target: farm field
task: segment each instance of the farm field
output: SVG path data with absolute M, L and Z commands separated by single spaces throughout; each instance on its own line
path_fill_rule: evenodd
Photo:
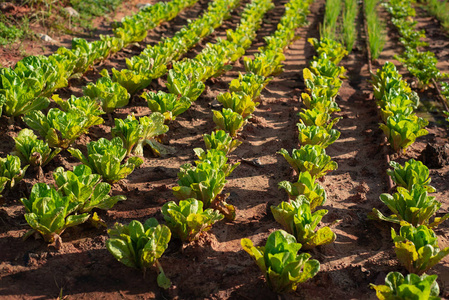
M 320 270 L 316 275 L 298 286 L 296 291 L 280 295 L 270 290 L 262 273 L 254 261 L 242 247 L 241 240 L 247 237 L 257 246 L 264 245 L 269 235 L 282 227 L 273 216 L 271 208 L 290 198 L 285 190 L 277 187 L 280 181 L 296 182 L 298 175 L 279 152 L 283 147 L 290 153 L 298 144 L 298 115 L 305 107 L 302 94 L 307 90 L 303 70 L 310 67 L 317 52 L 307 39 L 320 38 L 320 28 L 325 16 L 326 0 L 311 1 L 306 23 L 295 30 L 297 38 L 284 50 L 283 73 L 268 72 L 273 78 L 261 91 L 258 105 L 236 137 L 242 143 L 233 152 L 226 154 L 228 164 L 240 164 L 226 178 L 227 182 L 221 194 L 229 194 L 225 202 L 235 207 L 235 220 L 224 219 L 216 223 L 195 241 L 184 243 L 173 237 L 164 253 L 158 260 L 172 285 L 167 289 L 159 288 L 157 281 L 158 267 L 150 266 L 143 277 L 142 271 L 122 264 L 107 250 L 108 231 L 117 223 L 127 224 L 133 220 L 144 222 L 153 216 L 160 224 L 166 224 L 160 208 L 169 201 L 178 201 L 171 190 L 176 187 L 181 166 L 196 161 L 195 148 L 205 148 L 203 136 L 216 129 L 216 111 L 222 111 L 223 104 L 216 100 L 220 94 L 228 92 L 231 82 L 246 72 L 244 56 L 253 57 L 268 42 L 263 38 L 273 35 L 285 11 L 286 0 L 274 1 L 271 10 L 268 1 L 258 0 L 260 11 L 252 28 L 258 34 L 247 38 L 248 45 L 245 54 L 237 51 L 222 64 L 233 66 L 229 71 L 222 66 L 211 71 L 212 76 L 200 77 L 205 86 L 204 92 L 181 114 L 166 124 L 169 130 L 157 139 L 172 152 L 158 157 L 147 145 L 143 150 L 142 163 L 125 178 L 112 183 L 111 195 L 124 195 L 127 199 L 106 210 L 93 209 L 106 226 L 94 227 L 91 221 L 68 228 L 49 244 L 37 233 L 23 239 L 30 227 L 24 217 L 25 208 L 20 199 L 30 197 L 32 187 L 37 183 L 55 184 L 53 174 L 58 166 L 70 171 L 81 162 L 64 149 L 40 169 L 29 167 L 14 188 L 5 188 L 0 199 L 0 299 L 314 299 L 376 299 L 376 292 L 369 284 L 383 285 L 388 272 L 410 273 L 398 261 L 390 228 L 398 232 L 401 225 L 368 218 L 374 207 L 388 217 L 391 213 L 378 197 L 383 193 L 394 193 L 396 189 L 389 186 L 387 157 L 403 165 L 410 159 L 420 160 L 429 168 L 431 184 L 436 190 L 431 194 L 442 204 L 435 216 L 442 217 L 449 213 L 449 159 L 447 122 L 435 88 L 430 84 L 426 90 L 397 56 L 405 51 L 399 32 L 385 7 L 378 6 L 379 17 L 386 22 L 385 45 L 378 58 L 368 65 L 366 36 L 361 5 L 356 17 L 356 40 L 352 51 L 337 63 L 346 69 L 345 76 L 338 76 L 342 82 L 335 100 L 341 110 L 332 113 L 332 117 L 341 119 L 332 127 L 340 132 L 339 138 L 324 150 L 339 166 L 316 181 L 326 190 L 327 200 L 318 208 L 328 210 L 317 227 L 328 226 L 336 235 L 336 241 L 304 251 L 320 262 Z M 127 104 L 102 114 L 104 122 L 88 128 L 88 132 L 73 140 L 72 147 L 86 155 L 89 143 L 104 138 L 113 139 L 114 119 L 124 119 L 133 114 L 137 117 L 149 116 L 151 112 L 141 92 L 147 91 L 171 93 L 169 81 L 182 66 L 175 60 L 199 62 L 209 43 L 218 45 L 227 38 L 227 30 L 238 32 L 242 13 L 249 1 L 228 1 L 225 6 L 236 8 L 230 11 L 230 18 L 220 9 L 223 21 L 217 17 L 216 29 L 205 33 L 186 47 L 173 54 L 167 62 L 168 75 L 162 70 L 159 77 L 151 73 L 147 84 L 139 85 Z M 422 101 L 415 114 L 430 122 L 426 127 L 428 134 L 419 137 L 404 151 L 394 151 L 379 126 L 382 120 L 373 90 L 370 68 L 375 72 L 391 61 Z M 113 54 L 99 58 L 77 76 L 68 80 L 68 86 L 50 91 L 64 99 L 84 96 L 84 87 L 107 77 L 99 73 L 104 68 L 110 75 L 119 70 L 138 68 L 125 60 L 138 56 L 149 46 L 155 47 L 162 37 L 170 39 L 191 20 L 199 19 L 213 1 L 199 0 L 179 8 L 179 13 L 170 20 L 161 19 L 142 41 L 130 41 Z M 426 30 L 422 40 L 429 44 L 418 49 L 435 53 L 436 67 L 443 73 L 449 73 L 449 37 L 435 17 L 415 2 L 417 30 Z M 4 106 L 0 122 L 0 157 L 4 158 L 15 149 L 15 139 L 21 130 L 29 126 L 19 114 L 11 116 Z M 449 256 L 446 256 L 425 274 L 436 275 L 441 299 L 449 299 Z M 434 228 L 440 250 L 449 247 L 449 220 Z M 14 64 L 21 59 L 2 49 L 0 62 Z M 57 48 L 34 54 L 54 54 Z M 55 101 L 50 101 L 48 109 L 59 107 Z M 239 43 L 223 44 L 229 49 Z M 437 82 L 449 82 L 445 77 Z M 40 108 L 45 114 L 48 108 Z M 92 41 L 100 39 L 93 35 Z

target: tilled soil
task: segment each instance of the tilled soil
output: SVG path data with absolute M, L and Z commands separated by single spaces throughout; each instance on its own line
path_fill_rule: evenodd
M 298 97 L 304 90 L 302 72 L 315 53 L 306 38 L 318 37 L 324 10 L 324 0 L 312 4 L 308 25 L 298 30 L 299 38 L 286 51 L 285 71 L 272 80 L 262 94 L 259 106 L 239 137 L 243 144 L 230 155 L 230 162 L 242 162 L 231 175 L 224 192 L 229 194 L 228 202 L 237 208 L 236 221 L 217 223 L 197 241 L 183 246 L 174 239 L 160 261 L 173 286 L 165 292 L 156 286 L 156 271 L 150 268 L 145 275 L 116 261 L 105 248 L 106 229 L 97 229 L 86 224 L 66 230 L 62 236 L 64 244 L 59 251 L 38 239 L 30 238 L 24 241 L 20 239 L 29 228 L 23 217 L 24 210 L 18 199 L 27 195 L 37 179 L 37 173 L 31 169 L 18 189 L 5 193 L 0 211 L 0 299 L 44 299 L 62 297 L 69 299 L 279 299 L 266 287 L 262 274 L 240 244 L 241 238 L 249 238 L 257 245 L 262 244 L 271 232 L 280 228 L 271 215 L 270 207 L 288 199 L 286 193 L 276 187 L 281 180 L 295 180 L 295 175 L 286 161 L 276 152 L 283 148 L 290 150 L 297 147 L 297 114 L 302 107 Z M 337 99 L 342 111 L 334 115 L 342 118 L 336 126 L 341 133 L 339 140 L 327 148 L 327 153 L 338 163 L 339 168 L 326 176 L 321 183 L 327 192 L 327 201 L 324 206 L 329 212 L 323 219 L 321 226 L 330 226 L 337 235 L 335 243 L 309 251 L 313 258 L 320 260 L 321 269 L 317 276 L 300 286 L 294 294 L 282 296 L 286 299 L 375 299 L 375 292 L 369 288 L 369 283 L 382 284 L 386 274 L 391 271 L 407 272 L 396 260 L 390 234 L 390 224 L 367 220 L 367 214 L 374 207 L 388 213 L 378 198 L 381 193 L 388 192 L 386 154 L 389 148 L 384 145 L 384 137 L 378 126 L 380 119 L 372 96 L 362 31 L 353 53 L 340 63 L 349 71 Z M 229 82 L 244 70 L 240 59 L 231 71 L 220 77 L 206 82 L 206 91 L 187 111 L 170 124 L 167 139 L 177 153 L 167 158 L 155 157 L 146 149 L 144 164 L 121 183 L 113 186 L 113 193 L 126 195 L 128 199 L 106 212 L 100 210 L 99 215 L 110 227 L 116 222 L 127 223 L 134 219 L 142 221 L 154 216 L 163 223 L 160 207 L 167 201 L 176 200 L 170 189 L 176 184 L 179 167 L 194 160 L 193 148 L 204 147 L 202 135 L 214 129 L 211 104 L 218 94 L 227 90 Z M 170 36 L 191 18 L 197 16 L 208 3 L 203 0 L 173 20 L 151 32 L 145 42 L 121 53 L 90 72 L 83 79 L 71 81 L 71 87 L 61 90 L 60 95 L 80 94 L 82 86 L 99 77 L 98 71 L 104 68 L 124 68 L 124 58 L 140 53 L 145 45 L 157 42 L 161 36 Z M 447 144 L 446 124 L 430 122 L 428 136 L 420 139 L 398 160 L 418 159 L 428 143 Z M 443 203 L 439 215 L 448 212 L 448 166 L 431 170 L 432 183 L 437 189 L 436 198 Z M 265 44 L 262 37 L 272 34 L 283 11 L 284 0 L 269 12 L 249 55 Z M 0 150 L 2 158 L 14 148 L 13 138 L 25 126 L 20 119 L 11 127 L 4 116 L 0 121 L 0 129 L 3 134 Z M 105 116 L 105 122 L 77 141 L 76 146 L 84 152 L 86 143 L 101 137 L 111 138 L 110 127 L 114 125 L 112 120 Z M 449 261 L 447 257 L 428 273 L 437 274 L 442 297 L 449 298 Z M 150 113 L 141 97 L 134 96 L 129 106 L 113 113 L 112 117 L 123 118 L 132 113 L 139 116 Z M 44 169 L 46 182 L 52 183 L 52 171 L 59 165 L 69 169 L 79 163 L 66 152 L 62 153 Z M 187 55 L 193 58 L 206 43 L 225 36 L 225 30 L 237 26 L 239 8 L 224 25 Z M 394 30 L 389 30 L 386 49 L 379 60 L 381 64 L 401 51 Z M 441 248 L 449 246 L 449 226 L 446 221 L 437 229 Z M 149 90 L 165 89 L 165 77 L 150 84 Z M 448 42 L 444 36 L 439 36 L 441 43 Z

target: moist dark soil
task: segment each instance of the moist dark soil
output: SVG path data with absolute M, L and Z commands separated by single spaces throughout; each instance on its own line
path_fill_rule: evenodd
M 68 229 L 62 234 L 63 244 L 60 250 L 38 238 L 21 239 L 29 228 L 23 216 L 24 210 L 18 199 L 28 196 L 32 185 L 38 181 L 36 171 L 30 170 L 18 188 L 5 193 L 0 213 L 0 299 L 154 299 L 280 299 L 266 285 L 263 277 L 256 265 L 240 245 L 241 238 L 249 238 L 257 245 L 263 244 L 270 233 L 280 228 L 270 212 L 270 207 L 288 199 L 286 193 L 276 186 L 283 180 L 295 181 L 295 177 L 289 165 L 277 150 L 298 148 L 296 125 L 302 105 L 299 100 L 304 88 L 302 72 L 315 54 L 307 38 L 318 37 L 324 11 L 324 0 L 312 4 L 308 25 L 298 30 L 299 38 L 287 49 L 284 72 L 272 80 L 262 94 L 259 106 L 239 137 L 243 144 L 229 156 L 231 163 L 242 162 L 231 175 L 224 192 L 229 194 L 228 202 L 237 208 L 235 221 L 217 223 L 197 241 L 184 245 L 174 239 L 160 261 L 173 286 L 165 291 L 156 286 L 156 269 L 148 269 L 144 277 L 140 271 L 121 265 L 105 248 L 106 228 L 97 229 L 87 224 Z M 337 142 L 327 148 L 327 152 L 339 165 L 338 169 L 328 174 L 321 183 L 327 193 L 327 201 L 324 206 L 328 211 L 320 226 L 330 226 L 337 235 L 336 242 L 309 251 L 321 264 L 321 270 L 315 277 L 300 286 L 295 293 L 280 297 L 284 299 L 375 299 L 375 292 L 368 287 L 370 283 L 383 284 L 386 274 L 391 271 L 407 272 L 396 259 L 390 233 L 391 224 L 367 220 L 367 214 L 375 207 L 388 214 L 385 206 L 379 199 L 380 193 L 391 192 L 388 187 L 386 154 L 390 154 L 378 124 L 380 120 L 370 86 L 363 31 L 359 33 L 359 42 L 352 53 L 340 63 L 348 70 L 337 100 L 342 110 L 334 115 L 342 118 L 335 127 L 342 133 Z M 176 200 L 171 191 L 176 184 L 179 167 L 195 160 L 193 148 L 205 147 L 201 136 L 214 130 L 211 104 L 219 93 L 227 90 L 229 82 L 245 70 L 241 59 L 231 71 L 218 78 L 206 82 L 206 90 L 190 109 L 169 125 L 168 144 L 177 150 L 171 157 L 154 157 L 149 150 L 145 150 L 144 164 L 120 183 L 113 186 L 113 193 L 126 195 L 127 200 L 119 203 L 111 210 L 97 212 L 110 228 L 115 222 L 127 223 L 135 219 L 142 221 L 154 217 L 163 223 L 160 207 L 168 201 Z M 198 16 L 208 3 L 203 0 L 174 19 L 151 31 L 146 41 L 121 52 L 59 92 L 64 97 L 81 94 L 81 87 L 99 77 L 98 70 L 125 67 L 124 59 L 137 54 L 148 44 L 156 43 L 163 36 L 171 36 L 190 18 Z M 428 125 L 429 135 L 419 139 L 397 161 L 437 155 L 427 148 L 442 149 L 448 142 L 446 124 L 432 122 Z M 429 164 L 435 195 L 442 204 L 438 217 L 448 212 L 449 200 L 449 166 Z M 272 34 L 283 12 L 283 0 L 267 16 L 255 42 L 247 53 L 252 56 L 264 43 L 263 37 Z M 1 140 L 0 151 L 2 158 L 14 148 L 14 138 L 24 125 L 20 119 L 11 127 L 6 116 L 0 119 Z M 103 125 L 97 126 L 77 141 L 75 146 L 84 151 L 87 143 L 100 137 L 111 138 L 112 120 L 106 117 Z M 240 8 L 211 36 L 186 55 L 192 58 L 208 43 L 225 36 L 225 30 L 237 26 Z M 52 172 L 58 165 L 70 169 L 79 163 L 64 150 L 44 170 L 44 182 L 53 183 Z M 449 298 L 449 258 L 445 259 L 428 273 L 437 274 L 442 298 Z M 136 94 L 128 107 L 114 111 L 112 118 L 123 118 L 132 113 L 141 116 L 149 113 L 144 100 Z M 386 47 L 374 69 L 401 51 L 394 30 L 389 30 Z M 436 230 L 441 248 L 449 247 L 449 223 L 445 222 Z M 165 89 L 165 77 L 149 85 L 148 90 Z M 439 36 L 442 42 L 448 43 L 445 36 Z M 408 78 L 406 70 L 401 68 L 401 72 Z M 246 163 L 255 160 L 260 164 Z M 6 56 L 0 53 L 0 60 Z

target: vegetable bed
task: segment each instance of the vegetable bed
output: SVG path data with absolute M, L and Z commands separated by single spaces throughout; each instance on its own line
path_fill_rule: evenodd
M 159 262 L 172 284 L 167 290 L 158 287 L 156 267 L 150 266 L 145 273 L 120 263 L 106 249 L 107 232 L 116 222 L 124 224 L 137 220 L 142 223 L 153 216 L 161 224 L 166 224 L 160 208 L 169 201 L 176 201 L 172 188 L 176 186 L 181 165 L 196 161 L 194 148 L 205 148 L 202 135 L 211 133 L 215 127 L 213 110 L 222 110 L 216 96 L 228 91 L 230 82 L 245 71 L 243 57 L 232 64 L 232 69 L 219 77 L 206 80 L 204 92 L 188 109 L 173 120 L 161 141 L 175 151 L 164 157 L 156 157 L 150 148 L 144 148 L 142 164 L 125 179 L 112 183 L 112 194 L 118 202 L 109 210 L 95 210 L 100 220 L 97 228 L 89 223 L 67 228 L 61 236 L 62 240 L 49 245 L 36 235 L 21 239 L 30 228 L 23 217 L 25 210 L 19 199 L 29 197 L 33 185 L 38 182 L 54 184 L 53 173 L 59 166 L 71 171 L 80 162 L 64 149 L 40 171 L 30 167 L 15 189 L 4 191 L 0 211 L 0 299 L 7 299 L 248 299 L 360 299 L 377 299 L 369 284 L 383 285 L 388 272 L 399 271 L 405 276 L 409 272 L 397 261 L 389 223 L 369 220 L 367 214 L 375 208 L 389 214 L 379 197 L 382 193 L 394 194 L 387 185 L 385 152 L 384 135 L 378 125 L 381 121 L 372 91 L 365 50 L 365 41 L 359 37 L 352 52 L 339 63 L 347 72 L 336 101 L 341 109 L 331 115 L 342 119 L 333 127 L 342 133 L 337 141 L 325 149 L 327 153 L 339 166 L 318 181 L 327 192 L 327 201 L 319 208 L 328 210 L 318 228 L 328 226 L 337 235 L 334 242 L 305 251 L 321 264 L 320 271 L 292 293 L 279 296 L 270 290 L 254 261 L 242 247 L 241 239 L 250 239 L 255 246 L 264 245 L 270 233 L 281 228 L 274 218 L 270 208 L 288 200 L 288 194 L 277 186 L 280 181 L 295 181 L 297 176 L 278 150 L 298 148 L 297 115 L 304 108 L 299 99 L 305 88 L 302 69 L 307 68 L 316 52 L 306 39 L 319 37 L 319 25 L 323 20 L 325 0 L 317 0 L 310 5 L 309 24 L 297 30 L 298 38 L 285 51 L 284 72 L 275 76 L 261 93 L 260 103 L 237 138 L 243 143 L 227 156 L 230 164 L 241 163 L 229 176 L 223 192 L 229 194 L 226 202 L 236 208 L 235 221 L 224 219 L 216 223 L 196 240 L 185 244 L 173 238 Z M 208 1 L 202 0 L 172 20 L 151 31 L 145 41 L 110 57 L 80 78 L 70 80 L 70 85 L 56 92 L 64 99 L 83 96 L 83 87 L 101 78 L 99 70 L 126 69 L 125 59 L 139 54 L 147 44 L 154 45 L 162 36 L 171 37 L 191 18 L 197 18 L 208 5 Z M 92 127 L 71 146 L 86 155 L 88 143 L 102 138 L 113 139 L 114 117 L 123 119 L 132 114 L 139 118 L 151 112 L 139 91 L 127 105 L 103 116 L 106 122 Z M 411 158 L 428 161 L 437 156 L 429 151 L 448 144 L 447 123 L 440 122 L 441 115 L 426 113 L 422 117 L 429 118 L 428 135 L 418 138 L 397 161 L 402 164 Z M 430 22 L 424 10 L 417 9 L 418 28 L 429 30 L 426 40 L 441 62 L 449 61 L 449 39 L 437 23 Z M 263 38 L 273 33 L 288 1 L 276 1 L 273 10 L 268 11 L 253 43 L 244 55 L 252 55 L 266 44 Z M 438 217 L 449 212 L 449 164 L 439 168 L 428 165 L 437 200 L 442 203 Z M 9 125 L 9 118 L 2 116 L 0 120 L 0 156 L 5 157 L 14 149 L 16 136 L 26 125 L 19 116 Z M 246 2 L 242 2 L 225 22 L 184 56 L 192 59 L 203 50 L 206 43 L 226 38 L 226 30 L 236 28 Z M 378 69 L 388 60 L 400 65 L 393 57 L 402 51 L 393 24 L 387 24 L 386 47 L 372 68 Z M 437 275 L 441 298 L 449 298 L 449 256 L 445 258 L 426 274 Z M 440 248 L 449 247 L 449 222 L 445 221 L 435 230 Z M 146 91 L 166 91 L 167 75 L 150 83 Z M 434 98 L 431 92 L 417 90 L 424 105 Z M 412 79 L 405 68 L 397 67 L 407 81 Z M 438 66 L 442 72 L 449 72 L 449 65 L 440 62 Z M 444 150 L 438 154 L 442 160 L 448 159 Z M 358 26 L 359 35 L 363 35 L 362 26 Z M 383 18 L 387 19 L 387 13 L 381 9 Z

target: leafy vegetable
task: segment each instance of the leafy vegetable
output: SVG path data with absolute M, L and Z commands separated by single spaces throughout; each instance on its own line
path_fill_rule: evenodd
M 117 222 L 113 228 L 108 230 L 109 238 L 106 242 L 106 247 L 116 259 L 127 266 L 145 270 L 152 265 L 156 265 L 160 272 L 157 279 L 158 285 L 165 289 L 171 287 L 171 282 L 166 276 L 158 260 L 163 254 L 166 249 L 171 238 L 171 233 L 168 227 L 164 225 L 159 225 L 156 219 L 150 218 L 143 224 L 136 220 L 131 221 L 128 225 L 123 225 Z
M 191 241 L 196 240 L 203 231 L 208 231 L 214 223 L 224 218 L 224 216 L 217 211 L 209 208 L 203 211 L 203 202 L 191 198 L 179 201 L 179 207 L 175 202 L 171 201 L 164 204 L 162 208 L 162 213 L 171 231 L 183 241 Z
M 26 128 L 21 130 L 16 138 L 14 138 L 15 142 L 15 148 L 12 154 L 18 156 L 22 162 L 22 164 L 29 164 L 34 167 L 38 166 L 42 167 L 49 163 L 61 150 L 61 148 L 57 148 L 52 150 L 46 142 L 39 140 L 32 130 Z
M 213 110 L 214 115 L 213 118 L 214 123 L 217 125 L 217 129 L 223 130 L 229 133 L 233 137 L 237 136 L 238 131 L 242 129 L 245 124 L 246 124 L 247 120 L 245 119 L 239 114 L 235 112 L 228 108 L 223 108 L 221 112 Z
M 336 238 L 336 236 L 329 227 L 323 227 L 316 231 L 315 231 L 323 216 L 327 214 L 328 210 L 319 210 L 312 213 L 310 207 L 310 205 L 307 199 L 304 195 L 300 195 L 294 200 L 287 202 L 282 202 L 277 206 L 271 206 L 271 211 L 276 221 L 281 224 L 284 229 L 295 237 L 297 241 L 303 245 L 303 249 L 310 249 L 321 245 L 325 245 L 333 242 Z
M 427 190 L 423 187 L 419 185 L 413 185 L 410 191 L 402 187 L 398 187 L 396 192 L 393 196 L 389 194 L 381 194 L 380 199 L 383 203 L 387 205 L 394 214 L 389 217 L 385 217 L 377 209 L 373 208 L 372 217 L 391 222 L 398 223 L 405 221 L 415 226 L 420 225 L 427 225 L 431 227 L 437 226 L 449 217 L 449 213 L 441 218 L 435 218 L 434 222 L 430 223 L 430 219 L 438 210 L 441 206 L 441 203 L 436 200 L 434 196 L 429 196 Z
M 314 211 L 318 206 L 323 205 L 326 199 L 326 194 L 324 189 L 319 184 L 315 182 L 311 175 L 307 172 L 300 172 L 298 181 L 294 183 L 287 181 L 283 181 L 278 184 L 279 188 L 283 188 L 289 195 L 289 199 L 294 200 L 299 196 L 302 195 L 306 196 L 310 203 L 311 212 Z
M 254 102 L 252 98 L 248 95 L 241 93 L 224 93 L 217 96 L 217 101 L 221 103 L 225 109 L 230 109 L 235 112 L 242 116 L 243 119 L 247 119 L 252 114 L 259 103 L 258 102 Z
M 158 90 L 158 93 L 150 92 L 146 92 L 142 94 L 142 97 L 147 100 L 149 108 L 153 112 L 158 112 L 163 114 L 166 121 L 170 121 L 175 119 L 179 115 L 187 110 L 191 105 L 191 101 L 187 98 L 182 96 L 179 100 L 175 94 L 166 93 Z
M 415 274 L 408 274 L 405 278 L 400 272 L 389 272 L 385 279 L 385 285 L 378 285 L 370 284 L 371 288 L 375 289 L 378 299 L 382 300 L 395 299 L 400 300 L 417 299 L 440 300 L 438 296 L 440 292 L 438 284 L 436 280 L 438 275 L 422 275 L 421 277 Z
M 278 230 L 270 234 L 265 246 L 254 247 L 252 241 L 248 239 L 242 239 L 241 244 L 244 250 L 254 259 L 261 270 L 264 274 L 270 288 L 277 293 L 284 293 L 296 290 L 299 284 L 315 276 L 320 269 L 320 265 L 318 261 L 314 259 L 310 260 L 311 255 L 307 253 L 297 254 L 302 245 L 296 242 L 295 237 L 282 230 Z
M 299 114 L 301 123 L 307 126 L 320 126 L 328 128 L 332 128 L 341 118 L 337 118 L 331 119 L 331 117 L 328 109 L 325 110 L 318 106 L 316 108 L 310 109 L 304 109 L 302 113 L 301 111 Z
M 299 133 L 298 138 L 300 144 L 303 145 L 309 144 L 312 145 L 318 145 L 325 148 L 335 142 L 340 136 L 340 132 L 335 129 L 328 129 L 324 127 L 312 125 L 313 126 L 307 126 L 301 123 L 297 123 Z
M 85 126 L 89 128 L 95 125 L 102 124 L 104 120 L 98 116 L 105 113 L 101 108 L 97 102 L 89 97 L 80 97 L 78 98 L 72 95 L 69 99 L 65 101 L 58 96 L 59 95 L 54 95 L 52 98 L 61 108 L 63 111 L 68 112 L 72 109 L 78 109 L 81 111 L 87 116 L 88 120 Z
M 429 169 L 421 161 L 417 161 L 413 159 L 411 159 L 405 163 L 403 167 L 398 163 L 391 160 L 390 165 L 393 169 L 386 170 L 388 174 L 397 185 L 405 188 L 411 190 L 414 184 L 424 187 L 429 193 L 435 192 L 435 188 L 429 185 L 431 181 L 429 174 Z
M 28 126 L 39 133 L 40 136 L 44 137 L 48 144 L 52 147 L 68 148 L 75 140 L 83 134 L 88 132 L 88 130 L 91 126 L 101 124 L 104 120 L 101 118 L 95 118 L 94 124 L 91 117 L 87 115 L 81 110 L 77 108 L 72 108 L 65 112 L 57 108 L 51 108 L 48 112 L 46 116 L 40 111 L 32 111 L 26 114 L 23 119 Z
M 108 77 L 103 77 L 97 80 L 96 84 L 88 84 L 83 90 L 84 95 L 88 96 L 93 99 L 100 103 L 103 110 L 107 113 L 111 113 L 114 109 L 126 106 L 128 104 L 130 96 L 125 88 L 118 83 L 113 81 Z
M 266 77 L 257 75 L 253 73 L 244 73 L 246 74 L 239 73 L 239 78 L 232 80 L 229 86 L 229 90 L 231 93 L 234 92 L 236 93 L 241 92 L 251 97 L 255 102 L 259 97 L 261 92 L 271 79 Z
M 8 154 L 6 158 L 0 158 L 0 189 L 3 190 L 6 184 L 9 188 L 13 188 L 16 184 L 18 182 L 23 178 L 28 167 L 28 165 L 22 169 L 21 166 L 20 158 L 16 156 Z
M 29 198 L 22 198 L 20 200 L 25 207 L 26 212 L 24 216 L 27 222 L 33 229 L 24 236 L 26 237 L 35 232 L 37 232 L 41 234 L 46 242 L 53 242 L 58 239 L 65 229 L 72 226 L 75 226 L 84 222 L 89 218 L 89 214 L 86 213 L 78 215 L 72 213 L 76 211 L 80 204 L 80 202 L 70 197 L 63 196 L 52 187 L 44 183 L 37 183 L 33 186 Z
M 204 83 L 201 81 L 194 80 L 194 77 L 190 78 L 191 75 L 187 75 L 181 72 L 176 72 L 172 69 L 168 72 L 167 83 L 167 87 L 170 93 L 174 94 L 180 97 L 184 96 L 192 102 L 196 100 L 202 93 L 204 91 L 205 87 Z
M 338 169 L 338 164 L 330 159 L 332 158 L 327 155 L 325 150 L 321 146 L 315 145 L 305 145 L 299 149 L 293 149 L 291 157 L 287 150 L 281 149 L 278 153 L 283 155 L 284 157 L 296 172 L 298 174 L 301 172 L 307 172 L 315 179 L 319 178 L 325 175 L 330 171 Z
M 438 248 L 438 241 L 437 237 L 433 231 L 424 225 L 415 228 L 411 225 L 402 225 L 398 235 L 393 228 L 391 229 L 392 238 L 395 244 L 395 251 L 399 261 L 410 273 L 415 273 L 420 275 L 426 272 L 446 256 L 449 254 L 449 247 L 442 249 Z
M 81 213 L 90 212 L 93 208 L 97 208 L 106 210 L 111 208 L 119 201 L 125 200 L 127 197 L 119 195 L 112 197 L 108 195 L 112 187 L 107 183 L 103 182 L 99 183 L 101 177 L 97 174 L 93 174 L 90 168 L 85 165 L 78 165 L 73 168 L 73 172 L 69 171 L 64 172 L 64 168 L 60 167 L 54 170 L 53 177 L 60 191 L 64 196 L 71 197 L 71 201 L 75 200 L 80 203 L 77 211 Z
M 88 154 L 86 158 L 79 149 L 69 148 L 68 151 L 76 158 L 89 167 L 89 168 L 102 176 L 104 180 L 112 184 L 127 177 L 135 168 L 140 166 L 144 161 L 138 157 L 130 157 L 125 164 L 120 164 L 126 156 L 126 150 L 123 146 L 123 141 L 118 137 L 116 137 L 111 140 L 101 138 L 97 141 L 94 141 L 87 144 L 87 148 Z
M 135 155 L 143 156 L 143 148 L 144 144 L 150 145 L 156 155 L 163 155 L 171 152 L 172 150 L 159 144 L 154 138 L 168 131 L 168 126 L 164 125 L 165 117 L 159 113 L 152 113 L 149 117 L 146 116 L 136 119 L 134 115 L 130 115 L 125 119 L 115 119 L 115 126 L 112 130 L 113 136 L 120 137 L 122 140 L 126 149 L 126 155 L 128 156 L 134 148 Z
M 227 155 L 228 154 L 235 150 L 242 142 L 236 139 L 233 139 L 228 133 L 223 130 L 219 130 L 217 131 L 213 131 L 210 135 L 206 134 L 202 135 L 207 149 L 214 149 L 222 151 Z
M 424 127 L 428 124 L 427 120 L 417 117 L 416 115 L 412 116 L 397 115 L 397 116 L 388 117 L 386 124 L 380 124 L 380 127 L 383 131 L 386 136 L 390 144 L 395 151 L 403 150 L 405 152 L 406 148 L 415 142 L 416 138 L 423 136 L 428 134 L 428 132 Z
M 244 57 L 244 64 L 246 72 L 251 72 L 260 76 L 266 77 L 276 75 L 281 73 L 283 69 L 281 62 L 285 60 L 285 57 L 281 50 L 277 51 L 273 50 L 266 50 L 266 51 L 254 54 L 254 60 L 248 57 Z

